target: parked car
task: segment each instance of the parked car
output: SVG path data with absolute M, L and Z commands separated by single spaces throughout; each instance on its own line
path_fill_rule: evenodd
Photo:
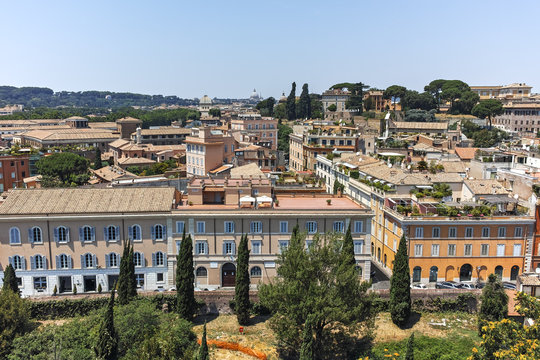
M 444 281 L 442 282 L 437 282 L 435 287 L 438 289 L 458 289 L 458 283 L 451 281 Z
M 427 289 L 427 286 L 425 284 L 421 283 L 413 283 L 412 285 L 411 283 L 411 288 L 414 289 Z
M 475 288 L 474 284 L 470 283 L 459 283 L 458 286 L 458 288 L 463 289 L 471 290 L 475 289 Z
M 484 282 L 480 282 L 476 284 L 476 288 L 479 289 L 483 289 L 485 287 L 485 283 Z
M 504 282 L 502 283 L 504 288 L 507 289 L 511 290 L 515 290 L 517 289 L 515 284 L 510 282 Z

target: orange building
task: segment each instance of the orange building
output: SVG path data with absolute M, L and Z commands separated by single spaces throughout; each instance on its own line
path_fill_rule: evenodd
M 29 165 L 29 156 L 0 156 L 0 193 L 8 189 L 15 188 L 23 188 L 23 178 L 30 176 Z

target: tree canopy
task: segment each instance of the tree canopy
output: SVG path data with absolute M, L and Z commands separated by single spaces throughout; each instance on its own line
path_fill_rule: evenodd
M 498 144 L 504 140 L 509 138 L 509 135 L 504 131 L 497 128 L 487 129 L 477 125 L 470 121 L 463 121 L 462 124 L 462 132 L 470 139 L 474 139 L 474 147 L 487 148 L 494 146 Z
M 297 118 L 296 109 L 296 84 L 297 83 L 293 82 L 291 88 L 290 94 L 287 98 L 286 107 L 287 119 L 290 120 L 294 120 Z
M 411 311 L 410 278 L 409 260 L 407 250 L 407 242 L 405 236 L 403 235 L 400 241 L 394 262 L 393 271 L 390 281 L 390 301 L 389 305 L 392 321 L 398 326 L 403 327 L 408 321 Z
M 400 102 L 405 95 L 407 90 L 405 87 L 397 85 L 392 85 L 387 88 L 383 93 L 383 98 L 386 99 L 391 99 L 394 104 L 394 111 L 396 106 L 395 106 L 397 102 Z
M 197 309 L 194 294 L 194 277 L 193 254 L 193 247 L 191 235 L 186 235 L 184 230 L 177 259 L 176 281 L 177 297 L 177 311 L 182 318 L 186 320 L 191 321 Z
M 504 112 L 503 104 L 497 99 L 488 99 L 481 101 L 476 105 L 472 108 L 471 114 L 479 118 L 483 119 L 487 118 L 489 122 L 489 129 L 493 128 L 492 127 L 492 121 L 493 117 L 500 115 Z
M 305 118 L 311 118 L 311 99 L 309 95 L 308 85 L 307 83 L 303 85 L 302 90 L 298 104 L 297 111 L 297 117 L 302 119 Z
M 508 311 L 508 298 L 500 279 L 494 274 L 490 274 L 487 282 L 482 291 L 481 304 L 478 320 L 479 333 L 481 337 L 483 332 L 482 328 L 487 325 L 488 322 L 493 321 L 499 321 L 507 317 Z
M 256 109 L 260 110 L 261 116 L 268 116 L 272 117 L 274 114 L 274 106 L 276 101 L 274 97 L 270 97 L 266 99 L 261 101 L 256 105 Z
M 60 152 L 41 158 L 36 164 L 36 169 L 43 177 L 43 186 L 69 186 L 73 184 L 77 185 L 81 185 L 87 182 L 89 178 L 88 171 L 89 161 L 83 157 L 73 153 L 67 152 Z

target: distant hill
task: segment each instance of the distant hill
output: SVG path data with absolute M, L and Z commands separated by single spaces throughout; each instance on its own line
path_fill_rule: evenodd
M 150 95 L 131 93 L 119 93 L 107 91 L 93 91 L 71 92 L 66 91 L 54 92 L 52 89 L 39 87 L 26 87 L 0 86 L 0 107 L 11 104 L 21 104 L 28 108 L 45 107 L 52 108 L 61 106 L 70 107 L 111 108 L 118 108 L 130 106 L 158 106 L 163 104 L 170 105 L 178 105 L 182 106 L 197 105 L 199 102 L 192 99 L 183 99 L 176 96 Z

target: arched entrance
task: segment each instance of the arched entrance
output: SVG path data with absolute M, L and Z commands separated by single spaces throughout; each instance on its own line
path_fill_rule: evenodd
M 497 275 L 502 281 L 503 273 L 503 267 L 499 265 L 495 269 L 495 275 Z
M 377 255 L 377 259 L 380 263 L 381 261 L 381 248 L 378 248 Z
M 429 278 L 429 282 L 437 282 L 438 276 L 438 267 L 434 266 L 432 266 L 430 270 Z
M 485 266 L 481 266 L 478 272 L 479 279 L 477 280 L 480 281 L 486 281 L 487 279 L 487 267 Z
M 519 273 L 519 266 L 515 265 L 511 268 L 511 273 L 510 280 L 513 281 L 517 280 L 517 277 Z
M 469 264 L 465 264 L 461 266 L 460 271 L 460 281 L 471 281 L 472 273 L 472 266 Z
M 387 256 L 388 255 L 384 254 L 384 264 L 383 262 L 385 268 L 387 265 Z
M 448 281 L 453 281 L 454 279 L 454 267 L 452 266 L 448 266 L 446 269 L 445 280 Z
M 225 287 L 235 287 L 236 268 L 234 264 L 230 263 L 225 263 L 222 267 L 222 286 Z
M 421 274 L 422 270 L 421 267 L 417 266 L 413 269 L 413 282 L 420 282 L 421 280 Z

